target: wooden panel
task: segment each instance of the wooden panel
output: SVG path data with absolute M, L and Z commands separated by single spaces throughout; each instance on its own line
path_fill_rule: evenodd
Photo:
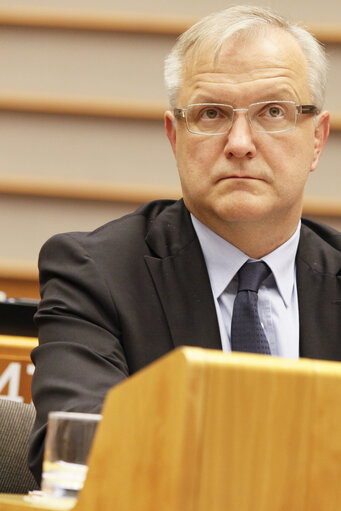
M 294 361 L 264 356 L 232 354 L 196 349 L 183 349 L 172 354 L 140 372 L 111 391 L 103 409 L 104 416 L 90 456 L 88 480 L 76 506 L 77 511 L 101 510 L 108 511 L 112 509 L 148 511 L 195 511 L 220 511 L 225 508 L 231 511 L 322 511 L 339 511 L 341 504 L 341 408 L 341 364 L 304 360 Z
M 41 8 L 37 9 L 21 7 L 15 8 L 0 6 L 0 24 L 10 26 L 21 26 L 44 27 L 79 30 L 134 32 L 173 35 L 178 35 L 186 30 L 200 18 L 197 17 L 153 14 L 91 11 L 79 10 L 47 9 Z M 321 42 L 341 43 L 341 28 L 339 23 L 306 24 L 308 28 Z
M 0 290 L 4 292 L 8 297 L 23 298 L 40 298 L 39 285 L 38 277 L 33 278 L 29 279 L 23 279 L 20 275 L 16 276 L 14 274 L 11 278 L 0 277 Z M 20 267 L 20 263 L 18 266 Z
M 174 352 L 136 374 L 109 392 L 90 456 L 88 474 L 84 489 L 74 507 L 74 511 L 111 511 L 116 508 L 122 511 L 208 511 L 251 511 L 339 511 L 341 504 L 341 408 L 341 368 L 340 363 L 305 360 L 293 361 L 267 356 L 243 354 L 226 354 L 216 351 L 186 348 Z M 27 509 L 29 498 L 0 496 L 0 511 L 18 511 Z M 57 501 L 43 499 L 37 506 L 31 497 L 31 510 L 56 509 Z M 64 509 L 70 509 L 73 505 L 66 501 Z
M 303 213 L 304 216 L 320 216 L 340 218 L 341 220 L 341 199 L 332 198 L 324 197 L 310 197 L 308 196 L 304 198 Z
M 0 194 L 37 197 L 45 197 L 78 200 L 125 203 L 137 206 L 149 201 L 157 199 L 176 199 L 181 197 L 181 189 L 176 187 L 158 185 L 111 183 L 100 181 L 87 181 L 67 179 L 50 178 L 48 179 L 40 177 L 20 175 L 20 176 L 0 175 Z
M 31 384 L 34 367 L 30 358 L 30 354 L 32 350 L 38 343 L 37 339 L 11 336 L 4 336 L 0 335 L 0 397 L 5 396 L 10 399 L 30 403 L 31 401 Z
M 114 98 L 106 98 L 108 99 L 79 96 L 63 96 L 28 93 L 20 93 L 0 92 L 0 110 L 11 111 L 43 113 L 65 115 L 73 115 L 122 118 L 135 119 L 158 120 L 162 120 L 164 113 L 167 109 L 167 104 L 161 101 L 149 101 L 136 99 Z
M 331 130 L 334 131 L 340 131 L 341 129 L 341 114 L 339 113 L 331 113 L 330 126 Z
M 191 16 L 187 16 L 162 15 L 135 13 L 113 12 L 89 11 L 81 10 L 75 11 L 70 9 L 64 10 L 60 9 L 26 8 L 23 7 L 15 8 L 0 6 L 0 24 L 10 26 L 44 27 L 65 29 L 95 31 L 110 31 L 159 34 L 178 35 L 199 19 Z

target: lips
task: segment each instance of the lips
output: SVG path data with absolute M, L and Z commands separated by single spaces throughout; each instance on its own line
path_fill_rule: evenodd
M 253 180 L 257 179 L 261 179 L 260 178 L 253 176 L 245 175 L 239 176 L 241 175 L 231 175 L 233 176 L 228 176 L 227 179 L 255 179 Z
M 248 175 L 242 174 L 244 175 L 237 174 L 234 174 L 230 175 L 226 175 L 218 178 L 217 181 L 217 182 L 223 180 L 231 180 L 235 179 L 242 180 L 265 180 L 262 177 L 253 175 Z

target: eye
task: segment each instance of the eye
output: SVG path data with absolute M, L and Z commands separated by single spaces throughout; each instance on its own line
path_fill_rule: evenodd
M 223 115 L 222 112 L 215 108 L 206 108 L 200 112 L 200 117 L 203 119 L 214 120 L 224 116 Z
M 283 107 L 273 104 L 275 105 L 267 105 L 263 110 L 261 113 L 265 116 L 271 118 L 277 118 L 281 117 L 285 115 L 285 111 L 284 111 Z

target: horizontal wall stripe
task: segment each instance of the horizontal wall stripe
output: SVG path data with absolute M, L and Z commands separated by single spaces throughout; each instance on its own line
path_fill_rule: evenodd
M 12 7 L 0 6 L 0 25 L 7 26 L 36 27 L 94 31 L 107 31 L 141 33 L 160 35 L 172 35 L 177 36 L 198 20 L 198 17 L 135 13 L 90 11 L 62 9 Z M 323 43 L 341 43 L 341 24 L 335 23 L 307 23 L 306 27 Z

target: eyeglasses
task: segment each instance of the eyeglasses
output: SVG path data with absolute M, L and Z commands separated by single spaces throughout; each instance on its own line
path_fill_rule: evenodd
M 317 107 L 312 105 L 298 105 L 291 101 L 274 101 L 259 102 L 251 104 L 246 108 L 234 108 L 230 105 L 214 103 L 207 103 L 191 104 L 182 109 L 178 108 L 174 109 L 174 114 L 176 118 L 185 118 L 188 131 L 194 134 L 217 135 L 228 133 L 232 126 L 234 118 L 234 112 L 247 112 L 248 118 L 251 126 L 256 132 L 265 133 L 277 133 L 286 132 L 294 129 L 299 115 L 304 114 L 316 114 L 320 113 Z

